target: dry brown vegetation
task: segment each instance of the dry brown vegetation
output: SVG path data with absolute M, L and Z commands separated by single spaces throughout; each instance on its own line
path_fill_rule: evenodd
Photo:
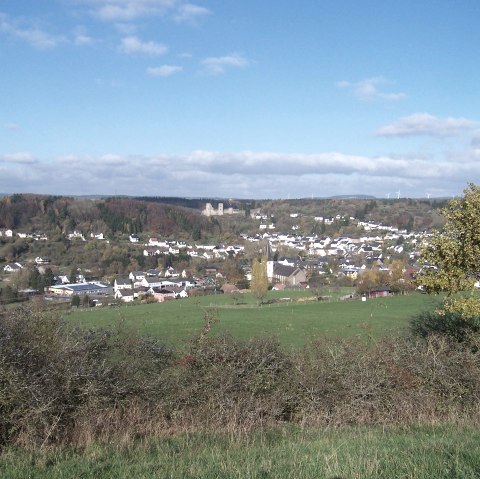
M 453 341 L 444 336 L 429 335 L 426 339 L 381 340 L 369 345 L 363 340 L 320 340 L 301 351 L 286 353 L 275 340 L 257 339 L 243 343 L 228 337 L 209 337 L 208 327 L 183 350 L 168 350 L 156 341 L 142 338 L 120 329 L 113 331 L 88 331 L 74 329 L 50 312 L 20 307 L 0 315 L 0 441 L 3 446 L 13 444 L 31 447 L 51 445 L 84 447 L 95 441 L 131 441 L 143 436 L 174 433 L 188 430 L 244 432 L 261 427 L 289 423 L 301 425 L 402 424 L 467 420 L 471 424 L 480 423 L 480 352 L 474 337 L 467 344 Z

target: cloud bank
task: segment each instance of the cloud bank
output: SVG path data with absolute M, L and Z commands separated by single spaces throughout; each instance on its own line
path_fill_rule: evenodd
M 249 198 L 277 198 L 315 196 L 328 196 L 342 194 L 369 194 L 381 197 L 400 189 L 405 196 L 425 196 L 427 185 L 429 193 L 438 196 L 447 196 L 461 192 L 469 181 L 480 181 L 480 149 L 472 148 L 455 161 L 451 156 L 441 161 L 410 155 L 404 157 L 348 155 L 337 152 L 313 154 L 244 151 L 240 152 L 222 152 L 198 150 L 185 155 L 127 156 L 111 154 L 96 157 L 68 155 L 49 160 L 38 161 L 31 153 L 20 153 L 0 156 L 0 193 L 27 192 L 69 194 L 114 194 L 168 196 L 211 196 Z
M 398 136 L 402 137 L 409 136 L 423 136 L 444 137 L 457 135 L 470 130 L 479 126 L 477 122 L 463 118 L 454 118 L 452 117 L 442 118 L 426 113 L 418 113 L 402 118 L 396 122 L 385 126 L 381 128 L 376 132 L 377 136 Z

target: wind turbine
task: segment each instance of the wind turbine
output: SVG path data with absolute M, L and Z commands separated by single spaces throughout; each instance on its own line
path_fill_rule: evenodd
M 400 199 L 400 193 L 401 193 L 399 189 L 397 192 L 397 199 Z
M 390 193 L 387 193 L 386 195 L 387 199 L 390 199 Z
M 425 194 L 427 195 L 427 199 L 430 199 L 431 194 L 429 193 Z

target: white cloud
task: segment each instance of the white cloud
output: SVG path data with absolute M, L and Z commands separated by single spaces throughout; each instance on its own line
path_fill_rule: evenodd
M 53 48 L 63 41 L 62 37 L 54 36 L 34 26 L 32 27 L 26 27 L 19 25 L 19 22 L 10 20 L 5 14 L 0 13 L 0 32 L 22 40 L 26 42 L 35 48 L 42 50 L 45 50 Z
M 241 55 L 237 54 L 231 54 L 226 56 L 218 57 L 209 57 L 205 59 L 201 62 L 204 67 L 206 72 L 213 75 L 219 75 L 225 73 L 227 68 L 243 68 L 249 65 L 249 61 Z
M 102 20 L 107 21 L 122 22 L 135 20 L 142 17 L 156 15 L 163 15 L 177 4 L 177 0 L 83 0 L 83 3 L 91 5 L 91 13 L 96 17 Z
M 397 122 L 382 127 L 376 132 L 377 136 L 415 136 L 422 135 L 438 137 L 444 137 L 457 135 L 474 128 L 478 127 L 478 123 L 464 118 L 457 118 L 449 117 L 443 118 L 437 117 L 427 113 L 418 113 L 402 118 Z
M 207 15 L 211 14 L 211 11 L 204 7 L 188 3 L 186 4 L 180 5 L 176 14 L 174 18 L 177 22 L 181 22 L 194 23 L 198 19 Z
M 11 131 L 15 131 L 20 129 L 20 126 L 16 123 L 8 123 L 4 125 L 4 128 Z
M 180 66 L 174 65 L 163 65 L 159 67 L 149 67 L 146 71 L 148 75 L 156 77 L 168 77 L 173 75 L 182 71 L 184 69 Z
M 328 196 L 342 194 L 370 194 L 382 197 L 400 189 L 405 196 L 424 196 L 426 190 L 441 195 L 460 194 L 468 182 L 480 182 L 480 150 L 471 149 L 464 152 L 461 157 L 447 156 L 441 160 L 427 159 L 410 155 L 404 157 L 348 155 L 338 152 L 329 152 L 314 154 L 245 151 L 237 152 L 222 152 L 199 150 L 183 155 L 129 156 L 112 154 L 80 157 L 69 155 L 48 161 L 38 161 L 29 153 L 18 153 L 10 155 L 0 155 L 0 192 L 10 192 L 15 185 L 15 191 L 32 191 L 63 194 L 111 194 L 148 195 L 211 196 L 265 198 L 293 197 L 318 196 Z
M 380 91 L 379 87 L 383 85 L 388 85 L 392 83 L 382 77 L 373 77 L 356 82 L 342 81 L 337 82 L 336 87 L 343 89 L 347 89 L 353 93 L 356 98 L 363 101 L 373 101 L 377 100 L 396 101 L 406 98 L 406 94 L 402 92 L 390 92 Z
M 86 33 L 86 29 L 82 26 L 78 26 L 74 31 L 74 44 L 78 46 L 84 46 L 91 45 L 94 43 L 94 39 Z
M 17 153 L 12 153 L 0 155 L 0 163 L 5 163 L 26 164 L 32 164 L 37 163 L 38 160 L 29 152 L 15 152 Z
M 80 46 L 90 45 L 93 44 L 93 38 L 87 35 L 77 34 L 75 36 L 75 45 Z
M 168 50 L 166 46 L 160 43 L 152 41 L 145 42 L 141 41 L 138 37 L 134 36 L 129 36 L 122 39 L 120 50 L 127 54 L 144 54 L 148 55 L 157 56 L 165 54 Z

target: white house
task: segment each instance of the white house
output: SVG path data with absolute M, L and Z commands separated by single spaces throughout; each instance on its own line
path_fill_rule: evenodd
M 3 270 L 8 273 L 12 273 L 20 271 L 23 267 L 20 263 L 16 262 L 17 263 L 10 263 L 4 266 Z
M 165 277 L 178 277 L 181 275 L 171 266 L 167 268 L 165 272 Z
M 77 239 L 81 239 L 82 241 L 86 241 L 85 237 L 84 236 L 81 232 L 74 231 L 73 233 L 69 233 L 67 236 L 68 239 L 70 240 Z
M 141 271 L 132 271 L 134 272 L 130 272 L 128 278 L 133 282 L 141 282 L 146 276 L 145 272 Z
M 129 278 L 116 278 L 114 282 L 114 288 L 115 292 L 119 291 L 120 290 L 132 290 L 133 286 Z
M 148 242 L 148 246 L 152 246 L 167 247 L 169 246 L 166 240 L 160 240 L 156 238 L 152 237 L 153 238 L 149 238 Z
M 162 281 L 160 278 L 156 277 L 148 277 L 150 278 L 145 278 L 141 281 L 141 285 L 148 288 L 152 288 L 161 287 L 162 285 Z
M 170 289 L 175 293 L 175 298 L 182 298 L 180 299 L 188 298 L 188 293 L 186 289 L 187 288 L 179 287 L 175 287 Z
M 45 264 L 47 264 L 51 261 L 47 258 L 43 257 L 36 257 L 35 259 L 35 263 L 40 265 Z
M 133 290 L 120 289 L 116 291 L 115 290 L 114 298 L 123 302 L 133 302 L 135 298 L 134 299 L 134 294 Z

